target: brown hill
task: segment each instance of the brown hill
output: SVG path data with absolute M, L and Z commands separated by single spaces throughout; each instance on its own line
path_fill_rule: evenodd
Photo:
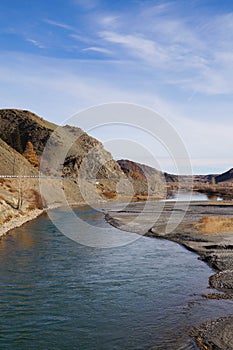
M 79 128 L 70 126 L 59 127 L 28 111 L 12 109 L 0 110 L 0 174 L 15 174 L 24 173 L 25 175 L 36 174 L 37 170 L 23 157 L 28 144 L 32 145 L 33 155 L 32 159 L 34 167 L 37 163 L 37 159 L 41 157 L 46 145 L 47 154 L 43 158 L 42 169 L 44 174 L 49 175 L 56 175 L 64 177 L 80 178 L 85 180 L 89 183 L 87 193 L 93 193 L 97 191 L 101 196 L 104 192 L 107 198 L 112 198 L 116 195 L 118 179 L 129 179 L 133 185 L 133 192 L 136 194 L 164 196 L 165 188 L 176 189 L 178 183 L 184 188 L 191 185 L 192 179 L 197 187 L 201 184 L 208 185 L 214 182 L 219 183 L 227 181 L 231 181 L 233 174 L 233 169 L 221 175 L 215 175 L 179 176 L 161 172 L 151 167 L 127 160 L 121 160 L 117 162 L 113 159 L 110 153 L 106 151 L 100 142 L 87 134 Z M 72 181 L 67 190 L 72 198 L 77 194 L 77 188 L 72 192 L 74 184 Z M 121 184 L 121 192 L 124 193 L 124 185 Z
M 232 168 L 226 172 L 222 173 L 223 174 L 217 175 L 215 177 L 215 182 L 218 183 L 229 181 L 233 181 L 233 168 Z
M 0 138 L 0 175 L 34 175 L 38 174 L 38 171 L 29 163 L 27 159 L 13 149 L 2 140 Z
M 49 143 L 46 162 L 48 161 L 47 169 L 50 175 L 61 175 L 65 176 L 78 177 L 80 170 L 83 178 L 119 178 L 123 176 L 122 171 L 119 166 L 112 158 L 111 154 L 105 150 L 100 142 L 88 135 L 79 128 L 70 126 L 60 127 L 52 123 L 46 121 L 40 117 L 28 111 L 11 109 L 0 110 L 0 138 L 11 147 L 19 153 L 24 154 L 28 141 L 32 144 L 35 152 L 35 156 L 40 157 L 51 135 L 53 135 Z M 65 148 L 69 143 L 71 147 Z M 59 156 L 64 155 L 64 159 Z M 45 165 L 42 170 L 46 170 Z
M 112 198 L 116 196 L 116 189 L 117 181 L 125 176 L 120 167 L 113 159 L 110 153 L 105 150 L 102 144 L 79 128 L 70 126 L 59 127 L 28 111 L 12 109 L 0 110 L 0 138 L 2 147 L 1 154 L 1 161 L 0 174 L 14 175 L 19 175 L 23 172 L 24 175 L 36 174 L 37 172 L 27 160 L 23 156 L 30 160 L 33 165 L 37 165 L 37 158 L 44 157 L 40 169 L 44 175 L 51 175 L 77 179 L 82 178 L 85 182 L 85 196 L 94 200 L 101 198 Z M 66 181 L 63 186 L 69 201 L 72 202 L 83 200 L 78 185 L 73 181 Z M 54 188 L 55 184 L 53 180 L 53 185 L 49 186 L 45 191 L 51 192 L 51 204 L 53 200 L 59 203 L 59 198 L 54 199 L 52 193 L 57 192 Z M 28 145 L 31 145 L 31 149 L 28 156 Z M 46 145 L 46 155 L 43 154 Z M 19 165 L 23 162 L 23 166 Z
M 118 163 L 128 178 L 134 181 L 134 189 L 146 193 L 147 188 L 152 189 L 152 193 L 163 193 L 163 188 L 166 187 L 168 196 L 171 190 L 176 190 L 179 188 L 185 190 L 193 190 L 211 195 L 216 195 L 228 199 L 233 199 L 233 168 L 228 171 L 221 174 L 197 175 L 176 175 L 167 173 L 163 173 L 151 167 L 127 160 L 120 160 Z
M 36 152 L 39 157 L 42 153 L 45 145 L 51 133 L 56 127 L 56 125 L 48 122 L 32 113 L 28 111 L 12 109 L 5 109 L 0 111 L 0 137 L 10 146 L 22 154 L 25 150 L 28 141 L 31 141 Z
M 166 194 L 166 183 L 164 178 L 163 173 L 149 166 L 128 160 L 118 160 L 117 162 L 127 177 L 133 183 L 135 194 L 154 195 L 160 197 L 164 197 Z

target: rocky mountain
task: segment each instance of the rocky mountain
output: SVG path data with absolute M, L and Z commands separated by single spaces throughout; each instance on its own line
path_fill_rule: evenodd
M 113 159 L 110 153 L 106 151 L 101 143 L 78 128 L 69 126 L 59 127 L 28 111 L 12 109 L 0 110 L 0 175 L 12 175 L 17 177 L 9 178 L 0 178 L 0 224 L 6 223 L 15 217 L 27 215 L 31 210 L 42 207 L 42 199 L 45 205 L 65 205 L 69 203 L 79 203 L 88 200 L 88 202 L 114 198 L 117 194 L 116 189 L 117 181 L 125 176 L 120 167 Z M 44 175 L 60 176 L 58 179 L 48 177 L 38 180 L 39 171 Z M 80 178 L 85 181 L 81 189 L 78 182 Z
M 116 198 L 119 194 L 123 196 L 129 193 L 135 195 L 165 197 L 167 189 L 176 189 L 180 182 L 184 188 L 189 187 L 193 180 L 198 191 L 198 185 L 208 186 L 212 184 L 230 181 L 232 177 L 233 169 L 221 175 L 212 174 L 208 175 L 184 176 L 179 176 L 161 172 L 151 167 L 128 160 L 120 160 L 116 162 L 99 141 L 89 135 L 79 128 L 67 125 L 60 127 L 43 119 L 35 114 L 25 110 L 3 109 L 0 113 L 0 174 L 15 175 L 34 175 L 38 174 L 40 163 L 40 171 L 45 175 L 61 177 L 68 180 L 62 184 L 71 203 L 83 197 L 77 185 L 77 180 L 85 181 L 85 195 L 96 200 L 100 197 L 105 199 Z M 52 183 L 47 192 L 56 193 Z M 68 182 L 70 178 L 74 179 Z
M 32 142 L 34 149 L 39 157 L 42 153 L 45 145 L 52 131 L 56 130 L 56 125 L 48 122 L 31 112 L 23 110 L 8 109 L 0 110 L 0 138 L 4 141 L 10 146 L 18 152 L 22 154 L 25 150 L 28 141 Z
M 58 187 L 63 188 L 67 200 L 71 203 L 83 201 L 84 197 L 91 201 L 97 201 L 103 199 L 109 199 L 117 197 L 117 182 L 122 178 L 126 178 L 120 167 L 112 157 L 110 153 L 106 151 L 100 142 L 87 134 L 79 128 L 71 126 L 60 127 L 47 121 L 31 112 L 23 110 L 9 109 L 0 110 L 0 175 L 17 175 L 21 176 L 30 175 L 38 175 L 40 170 L 42 175 L 53 176 L 57 176 L 64 179 L 63 184 L 58 183 L 54 180 L 50 180 L 43 181 L 45 187 L 44 192 L 49 194 L 49 199 L 47 199 L 47 204 L 59 203 L 63 200 L 59 192 Z M 17 194 L 17 180 L 12 180 L 8 187 Z M 39 182 L 33 184 L 33 189 L 39 192 Z M 76 179 L 84 181 L 81 189 Z M 30 187 L 30 182 L 29 178 L 26 185 Z M 124 192 L 124 185 L 121 191 Z
M 78 128 L 69 126 L 61 127 L 46 121 L 40 117 L 28 111 L 10 109 L 0 110 L 0 138 L 12 148 L 19 153 L 25 156 L 35 166 L 37 162 L 37 158 L 41 157 L 45 147 L 47 144 L 47 152 L 44 160 L 48 162 L 47 167 L 43 165 L 42 170 L 50 173 L 50 175 L 60 175 L 65 176 L 78 177 L 79 173 L 79 168 L 82 173 L 83 178 L 119 178 L 124 176 L 120 167 L 112 158 L 111 154 L 105 150 L 101 143 Z M 7 170 L 11 174 L 13 170 L 8 167 Z M 85 167 L 82 163 L 85 157 Z M 28 155 L 31 151 L 30 159 Z M 31 146 L 31 150 L 27 149 Z
M 0 175 L 27 175 L 34 175 L 38 174 L 38 172 L 29 162 L 26 158 L 11 147 L 1 139 L 0 140 Z
M 163 173 L 149 166 L 124 159 L 125 160 L 118 160 L 117 162 L 127 177 L 131 182 L 133 184 L 135 193 L 138 194 L 151 195 L 155 195 L 162 198 L 166 195 L 166 183 L 165 178 Z
M 223 173 L 219 175 L 215 175 L 215 177 L 214 175 L 215 181 L 217 184 L 220 183 L 228 181 L 233 181 L 233 168 L 232 168 L 226 172 Z
M 228 200 L 233 198 L 233 168 L 228 171 L 221 174 L 197 175 L 177 175 L 166 173 L 162 173 L 155 169 L 145 165 L 136 163 L 128 160 L 121 160 L 117 162 L 121 167 L 127 177 L 136 183 L 141 183 L 140 191 L 146 194 L 147 188 L 151 188 L 150 194 L 155 191 L 159 194 L 165 193 L 169 197 L 173 190 L 177 190 L 178 188 L 186 190 L 193 190 L 213 196 L 218 196 Z M 166 191 L 163 190 L 165 187 Z

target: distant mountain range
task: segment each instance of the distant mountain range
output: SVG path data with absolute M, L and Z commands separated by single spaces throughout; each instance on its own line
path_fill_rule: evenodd
M 214 176 L 216 183 L 219 183 L 228 181 L 232 181 L 233 179 L 233 168 L 232 168 L 226 172 L 223 173 L 219 175 L 214 175 Z
M 131 160 L 122 159 L 117 161 L 121 168 L 123 170 L 127 177 L 137 179 L 143 181 L 147 180 L 145 179 L 157 178 L 157 179 L 163 176 L 167 183 L 173 184 L 179 181 L 187 183 L 191 180 L 195 183 L 202 183 L 217 184 L 225 182 L 233 181 L 233 168 L 221 174 L 197 175 L 189 176 L 191 175 L 185 175 L 177 176 L 179 175 L 170 174 L 166 172 L 161 172 L 157 170 L 152 167 L 146 165 L 131 161 Z

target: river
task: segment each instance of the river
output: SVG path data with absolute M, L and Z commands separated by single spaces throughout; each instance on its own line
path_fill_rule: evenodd
M 33 349 L 38 350 L 63 350 L 67 349 L 90 350 L 163 350 L 196 349 L 188 335 L 190 328 L 210 319 L 214 319 L 231 313 L 233 301 L 223 301 L 207 300 L 201 297 L 201 293 L 208 293 L 208 279 L 212 271 L 208 266 L 199 260 L 195 254 L 172 242 L 143 237 L 125 246 L 108 249 L 98 249 L 81 245 L 69 239 L 58 231 L 53 225 L 45 213 L 39 218 L 16 229 L 0 241 L 0 349 L 15 350 Z M 87 220 L 103 223 L 103 215 L 89 208 L 80 209 L 76 208 L 77 212 Z M 67 210 L 57 209 L 56 212 L 63 217 L 64 223 L 67 219 Z M 109 225 L 109 232 L 118 236 L 119 231 Z

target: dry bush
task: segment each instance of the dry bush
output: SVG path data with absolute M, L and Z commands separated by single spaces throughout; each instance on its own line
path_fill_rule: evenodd
M 35 210 L 36 209 L 36 205 L 34 204 L 30 204 L 27 209 L 30 211 Z
M 198 229 L 199 232 L 204 234 L 219 233 L 232 232 L 233 234 L 233 218 L 225 217 L 214 216 L 212 217 L 204 216 L 206 217 L 201 218 L 198 223 L 195 224 L 195 228 Z
M 34 208 L 43 209 L 43 203 L 42 198 L 39 192 L 33 189 L 31 191 L 32 196 L 32 200 L 30 205 L 34 205 L 36 207 Z
M 102 193 L 105 198 L 108 199 L 112 199 L 116 198 L 117 194 L 116 191 L 103 191 L 103 193 Z

